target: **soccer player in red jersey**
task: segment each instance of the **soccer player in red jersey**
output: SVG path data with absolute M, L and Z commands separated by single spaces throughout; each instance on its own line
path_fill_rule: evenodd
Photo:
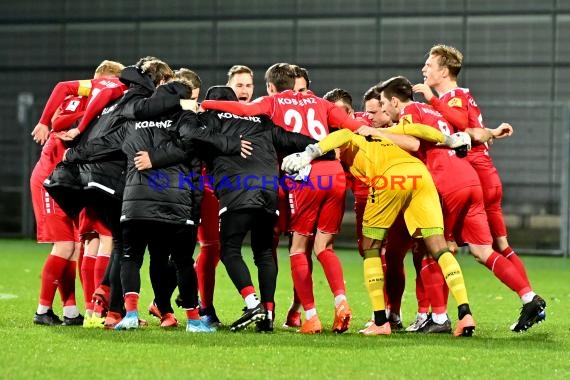
M 498 172 L 492 161 L 489 152 L 489 139 L 509 136 L 513 132 L 509 124 L 503 124 L 494 130 L 486 130 L 491 133 L 480 133 L 485 130 L 480 109 L 468 89 L 458 87 L 457 78 L 462 66 L 463 56 L 459 50 L 453 47 L 444 45 L 435 45 L 431 49 L 422 71 L 424 78 L 424 83 L 415 85 L 413 91 L 422 93 L 434 108 L 441 112 L 454 128 L 461 131 L 467 131 L 473 136 L 477 136 L 476 141 L 481 143 L 474 146 L 467 156 L 468 160 L 475 169 L 482 185 L 485 208 L 493 239 L 493 247 L 513 264 L 529 288 L 530 286 L 524 264 L 512 248 L 507 239 L 507 232 L 501 208 L 502 186 Z M 539 296 L 533 299 L 523 298 L 524 305 L 518 322 L 512 326 L 512 331 L 524 331 L 537 322 L 541 322 L 545 317 L 544 309 L 546 304 Z M 435 96 L 431 89 L 435 90 L 439 96 Z
M 468 161 L 458 158 L 452 150 L 444 149 L 422 141 L 418 155 L 426 164 L 433 178 L 442 201 L 446 236 L 448 240 L 452 239 L 461 244 L 468 243 L 471 254 L 493 272 L 497 278 L 520 296 L 524 303 L 529 302 L 537 296 L 512 263 L 491 248 L 493 240 L 490 231 L 484 206 L 482 189 L 477 174 Z M 448 135 L 452 132 L 452 128 L 438 111 L 429 105 L 413 101 L 412 85 L 406 77 L 396 77 L 388 80 L 382 84 L 382 107 L 394 120 L 398 119 L 406 123 L 419 123 L 429 125 Z M 450 331 L 451 327 L 446 314 L 446 298 L 437 291 L 429 292 L 432 308 L 432 320 L 426 328 L 426 332 Z M 442 271 L 434 271 L 435 276 Z M 438 281 L 443 285 L 443 278 Z
M 289 196 L 287 191 L 280 184 L 279 191 L 279 214 L 274 233 L 273 252 L 276 262 L 277 260 L 277 250 L 281 233 L 287 232 L 290 217 L 290 213 L 288 201 Z M 302 323 L 301 318 L 302 304 L 297 292 L 293 286 L 293 300 L 287 312 L 286 319 L 283 325 L 284 328 L 300 328 Z M 310 83 L 309 75 L 307 69 L 294 65 L 290 65 L 295 77 L 294 92 L 306 93 L 309 89 Z M 314 240 L 312 236 L 308 243 L 306 251 L 309 268 L 311 274 L 313 269 L 313 262 L 311 256 L 312 249 L 313 249 Z M 291 246 L 291 238 L 289 238 L 289 250 Z
M 56 134 L 68 134 L 74 123 L 79 122 L 77 129 L 83 130 L 105 105 L 100 105 L 99 99 L 105 99 L 118 88 L 125 88 L 115 78 L 123 68 L 122 64 L 112 61 L 103 61 L 95 71 L 94 79 L 88 80 L 61 82 L 56 85 L 45 107 L 39 122 L 32 132 L 33 140 L 41 144 L 45 143 L 41 156 L 32 173 L 30 183 L 35 216 L 38 227 L 38 242 L 53 242 L 53 248 L 44 265 L 39 305 L 33 323 L 48 325 L 60 324 L 63 322 L 51 311 L 55 290 L 59 286 L 64 304 L 64 317 L 63 324 L 70 325 L 83 324 L 83 318 L 78 312 L 75 300 L 75 273 L 79 251 L 78 232 L 74 223 L 60 208 L 43 188 L 43 182 L 62 159 L 65 148 L 62 139 L 56 138 Z M 92 290 L 86 299 L 91 300 Z
M 313 293 L 312 278 L 306 254 L 308 243 L 316 227 L 314 250 L 323 267 L 330 287 L 335 297 L 335 319 L 332 330 L 339 332 L 347 331 L 351 314 L 346 298 L 344 281 L 341 264 L 333 249 L 334 236 L 338 232 L 344 211 L 344 183 L 339 183 L 337 174 L 342 173 L 342 167 L 338 161 L 316 161 L 307 179 L 318 186 L 303 186 L 301 182 L 288 181 L 291 216 L 289 228 L 293 233 L 290 254 L 293 282 L 305 310 L 306 320 L 301 327 L 301 333 L 316 333 L 322 331 L 322 325 L 316 310 Z M 286 130 L 304 134 L 319 140 L 328 135 L 328 125 L 350 128 L 354 130 L 362 125 L 332 103 L 317 97 L 310 90 L 306 93 L 294 92 L 295 75 L 289 64 L 279 62 L 268 69 L 265 76 L 269 96 L 261 97 L 248 104 L 241 104 L 237 102 L 205 101 L 201 104 L 204 109 L 215 109 L 243 116 L 268 115 L 273 122 Z

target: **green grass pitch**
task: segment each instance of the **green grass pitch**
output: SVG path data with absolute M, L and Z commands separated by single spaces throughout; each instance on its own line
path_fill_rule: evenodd
M 338 250 L 344 268 L 349 302 L 353 310 L 353 319 L 349 332 L 339 335 L 329 332 L 333 317 L 333 299 L 319 264 L 315 262 L 314 282 L 317 308 L 327 332 L 316 336 L 305 336 L 281 328 L 291 295 L 292 284 L 286 251 L 281 248 L 276 299 L 276 331 L 272 334 L 257 334 L 251 329 L 236 333 L 223 329 L 213 334 L 189 334 L 181 327 L 174 331 L 163 331 L 158 326 L 158 321 L 149 317 L 149 327 L 135 331 L 120 332 L 67 327 L 33 326 L 32 319 L 37 305 L 41 268 L 50 247 L 29 241 L 1 240 L 0 245 L 0 339 L 2 346 L 0 357 L 0 379 L 272 379 L 537 379 L 570 379 L 570 259 L 542 257 L 523 257 L 535 290 L 548 302 L 546 322 L 533 327 L 526 333 L 516 334 L 509 331 L 509 326 L 517 319 L 520 306 L 518 298 L 468 255 L 459 255 L 477 325 L 474 337 L 459 339 L 449 335 L 441 336 L 395 333 L 390 336 L 372 337 L 359 336 L 358 331 L 370 317 L 369 301 L 363 284 L 361 260 L 355 250 Z M 225 269 L 221 263 L 217 271 L 215 302 L 221 320 L 228 325 L 240 315 L 243 302 L 226 275 Z M 405 326 L 415 317 L 414 273 L 409 256 L 406 263 L 408 275 L 402 313 Z M 148 261 L 147 257 L 142 271 L 141 316 L 146 319 L 146 307 L 153 297 L 147 275 Z M 456 320 L 455 303 L 450 298 L 450 317 Z M 57 295 L 54 310 L 61 317 L 61 303 Z M 82 293 L 78 286 L 77 300 L 82 309 Z M 184 320 L 182 311 L 176 310 L 179 320 Z M 254 279 L 257 273 L 248 258 Z M 251 258 L 251 252 L 246 248 L 244 256 Z

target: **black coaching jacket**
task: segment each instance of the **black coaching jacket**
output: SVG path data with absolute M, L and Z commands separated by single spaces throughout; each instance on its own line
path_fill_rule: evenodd
M 239 137 L 216 135 L 214 130 L 203 127 L 196 114 L 190 111 L 183 111 L 178 104 L 174 111 L 157 118 L 142 120 L 125 120 L 115 132 L 89 141 L 89 143 L 69 150 L 65 158 L 71 162 L 80 162 L 85 159 L 100 161 L 115 156 L 120 150 L 126 157 L 126 182 L 122 200 L 121 221 L 138 220 L 148 220 L 178 224 L 197 225 L 199 220 L 202 192 L 200 188 L 200 176 L 191 174 L 200 172 L 201 161 L 198 157 L 208 154 L 240 155 L 241 141 Z M 134 165 L 134 159 L 138 151 L 148 151 L 154 168 L 148 170 L 138 171 Z M 159 86 L 156 91 L 156 97 L 169 96 L 167 86 Z
M 83 207 L 90 205 L 103 213 L 117 214 L 122 201 L 125 184 L 126 158 L 121 149 L 121 141 L 107 140 L 108 146 L 103 147 L 91 144 L 91 140 L 96 140 L 115 133 L 131 119 L 140 118 L 151 118 L 166 112 L 179 108 L 179 99 L 187 96 L 187 87 L 176 81 L 163 86 L 160 93 L 155 92 L 156 88 L 149 76 L 143 74 L 136 66 L 128 66 L 122 72 L 119 79 L 129 86 L 123 97 L 109 103 L 97 118 L 92 121 L 73 149 L 66 154 L 67 160 L 59 164 L 43 186 L 70 217 L 75 217 Z M 103 149 L 106 154 L 101 155 L 89 148 Z

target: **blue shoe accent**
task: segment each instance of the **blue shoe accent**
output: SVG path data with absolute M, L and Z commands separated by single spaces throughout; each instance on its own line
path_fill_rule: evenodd
M 200 320 L 209 327 L 214 328 L 221 326 L 221 322 L 215 314 L 214 315 L 208 314 L 209 315 L 204 315 L 200 316 Z
M 114 329 L 117 330 L 123 330 L 138 329 L 139 327 L 139 321 L 138 312 L 128 312 L 122 320 L 118 323 L 116 325 Z
M 188 320 L 187 323 L 186 330 L 187 332 L 198 333 L 209 333 L 216 332 L 216 328 L 208 326 L 205 322 L 200 319 L 198 320 Z

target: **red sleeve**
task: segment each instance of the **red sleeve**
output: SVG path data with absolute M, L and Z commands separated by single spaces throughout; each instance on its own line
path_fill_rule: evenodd
M 329 126 L 337 126 L 341 128 L 345 128 L 354 131 L 356 130 L 365 124 L 349 116 L 345 111 L 331 103 L 334 106 L 328 109 L 328 122 Z
M 50 126 L 52 118 L 57 109 L 68 95 L 77 95 L 80 84 L 80 81 L 67 81 L 65 82 L 59 82 L 54 88 L 45 106 L 39 121 L 41 123 Z
M 267 97 L 264 97 L 261 101 L 244 104 L 234 101 L 205 100 L 200 104 L 203 109 L 207 110 L 211 109 L 235 114 L 241 116 L 247 116 L 264 115 L 271 116 L 271 101 L 266 101 Z
M 77 127 L 80 133 L 83 133 L 86 128 L 92 120 L 100 114 L 107 104 L 121 96 L 122 96 L 125 88 L 122 86 L 112 88 L 106 88 L 98 92 L 96 96 L 92 97 L 86 108 L 84 115 L 81 121 Z
M 56 118 L 55 119 L 52 124 L 52 131 L 55 132 L 65 131 L 71 128 L 75 122 L 77 122 L 83 115 L 85 111 L 79 111 L 69 114 L 61 115 Z
M 462 103 L 461 107 L 451 107 L 446 103 L 442 101 L 434 95 L 430 101 L 430 103 L 436 110 L 440 112 L 447 121 L 452 124 L 453 127 L 460 131 L 465 131 L 469 126 L 469 119 L 467 105 L 467 99 L 461 99 Z

